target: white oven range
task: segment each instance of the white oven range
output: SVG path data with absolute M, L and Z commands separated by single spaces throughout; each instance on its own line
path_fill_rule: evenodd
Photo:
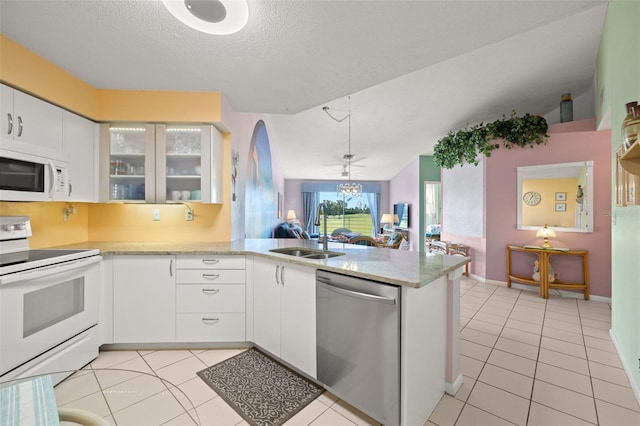
M 100 270 L 101 257 L 98 250 L 87 250 L 29 249 L 27 237 L 31 236 L 30 218 L 23 216 L 0 216 L 0 382 L 12 379 L 40 374 L 77 370 L 98 356 L 98 339 L 97 334 Z M 61 380 L 67 375 L 57 375 L 54 380 Z

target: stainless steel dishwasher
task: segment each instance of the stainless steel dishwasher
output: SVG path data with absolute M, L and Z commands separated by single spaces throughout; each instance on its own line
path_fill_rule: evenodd
M 317 333 L 317 378 L 333 393 L 387 426 L 400 425 L 400 318 L 401 294 L 399 287 L 323 271 L 317 271 L 316 301 Z

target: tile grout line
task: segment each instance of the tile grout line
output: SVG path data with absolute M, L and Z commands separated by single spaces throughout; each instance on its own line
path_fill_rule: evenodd
M 544 327 L 545 319 L 546 319 L 547 307 L 548 304 L 545 298 L 544 304 L 543 315 L 543 319 L 540 331 L 538 342 L 537 354 L 533 374 L 532 384 L 531 388 L 527 413 L 526 420 L 525 424 L 528 424 L 530 419 L 532 403 L 533 403 L 533 393 L 534 391 L 538 365 L 540 357 L 540 352 L 542 341 L 542 335 Z
M 93 367 L 89 364 L 91 368 L 92 373 L 100 390 L 100 392 L 105 403 L 109 411 L 109 415 L 115 424 L 114 426 L 117 426 L 117 422 L 108 400 L 107 399 L 104 392 L 105 390 L 97 377 L 97 376 Z
M 511 309 L 509 315 L 502 326 L 500 332 L 497 337 L 486 360 L 484 361 L 481 369 L 476 378 L 467 398 L 464 402 L 463 406 L 455 420 L 454 425 L 458 422 L 462 412 L 467 404 L 475 408 L 513 424 L 514 423 L 493 413 L 491 413 L 468 402 L 468 400 L 472 393 L 477 383 L 480 382 L 488 386 L 513 394 L 510 392 L 480 381 L 480 377 L 485 368 L 489 358 L 495 347 L 505 327 L 509 317 L 513 311 L 522 292 L 521 289 L 517 296 L 515 299 Z M 471 321 L 480 310 L 495 293 L 498 287 L 496 286 L 489 296 L 485 300 L 481 306 L 476 310 L 475 314 L 468 320 Z M 477 281 L 476 285 L 480 283 Z
M 160 377 L 155 369 L 151 367 L 151 366 L 145 358 L 144 355 L 140 354 L 143 360 L 154 374 L 155 376 L 159 378 L 164 385 L 168 392 L 172 395 L 179 405 L 189 417 L 193 420 L 196 425 L 200 423 L 199 420 L 199 416 L 197 412 L 196 407 L 188 396 L 179 388 L 179 384 L 177 385 L 170 382 Z M 193 411 L 198 420 L 194 419 L 187 408 L 182 405 L 182 404 L 171 390 L 167 385 L 168 382 L 181 393 L 189 402 L 193 408 Z M 190 350 L 185 350 L 188 352 L 194 357 L 199 360 L 206 365 L 206 363 Z M 189 357 L 182 359 L 166 365 L 159 368 L 160 369 L 167 367 L 189 358 Z M 164 423 L 166 423 L 180 416 L 184 413 L 182 413 Z M 159 351 L 154 351 L 153 354 Z
M 589 362 L 589 356 L 588 352 L 586 348 L 586 340 L 584 337 L 584 330 L 583 326 L 582 317 L 580 314 L 580 307 L 578 302 L 576 302 L 578 306 L 577 307 L 580 321 L 580 325 L 583 342 L 585 350 L 585 355 L 587 362 L 587 370 L 589 374 L 589 384 L 590 382 L 593 398 L 593 405 L 597 424 L 600 424 L 600 418 L 596 402 L 596 394 L 593 383 L 593 378 L 591 374 L 591 366 Z

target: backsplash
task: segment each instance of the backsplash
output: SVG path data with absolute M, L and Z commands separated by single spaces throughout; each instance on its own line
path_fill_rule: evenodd
M 89 241 L 199 241 L 222 242 L 230 241 L 230 211 L 219 204 L 211 204 L 189 203 L 194 213 L 194 221 L 185 221 L 185 213 L 188 209 L 182 204 L 132 204 L 112 203 L 110 204 L 89 204 Z M 154 220 L 154 210 L 158 211 L 160 220 Z
M 83 242 L 88 240 L 88 205 L 83 203 L 49 202 L 0 202 L 0 216 L 30 216 L 33 236 L 29 239 L 30 248 L 39 248 Z M 64 210 L 71 207 L 75 208 L 75 213 L 69 215 L 68 220 L 64 220 Z
M 230 241 L 230 212 L 221 205 L 192 203 L 190 205 L 194 212 L 194 221 L 185 221 L 186 206 L 179 204 L 99 204 L 52 202 L 0 202 L 0 216 L 30 216 L 33 235 L 29 240 L 30 248 L 42 248 L 91 241 L 196 241 L 225 242 Z M 69 215 L 68 221 L 64 219 L 64 209 L 75 208 L 75 213 Z M 154 210 L 159 210 L 160 221 L 153 221 Z

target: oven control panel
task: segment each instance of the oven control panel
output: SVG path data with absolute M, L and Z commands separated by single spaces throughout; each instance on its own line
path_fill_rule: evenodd
M 18 239 L 25 239 L 32 236 L 31 227 L 29 217 L 25 216 L 0 216 L 0 241 L 4 241 Z

